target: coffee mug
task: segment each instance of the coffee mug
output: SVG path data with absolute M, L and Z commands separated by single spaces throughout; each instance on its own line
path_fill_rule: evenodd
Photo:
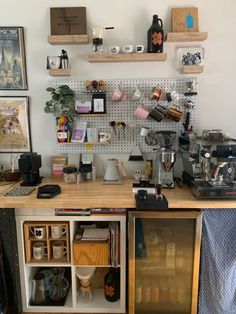
M 150 130 L 148 127 L 141 127 L 140 134 L 140 136 L 145 137 L 147 136 Z
M 101 142 L 105 142 L 110 140 L 111 136 L 112 135 L 106 132 L 99 132 L 99 141 Z
M 58 225 L 52 225 L 51 228 L 51 236 L 53 239 L 57 239 L 62 238 L 65 233 L 66 235 L 66 231 L 68 229 L 64 226 Z
M 135 48 L 135 52 L 138 53 L 143 53 L 144 51 L 144 45 L 136 45 Z
M 58 56 L 51 56 L 47 57 L 48 59 L 48 63 L 49 69 L 56 69 L 60 68 L 61 58 Z
M 138 86 L 134 92 L 133 96 L 131 98 L 132 101 L 139 101 L 142 97 L 142 92 L 139 88 Z
M 148 116 L 150 112 L 143 106 L 139 106 L 135 109 L 134 114 L 135 116 L 141 119 L 146 119 Z
M 116 88 L 115 89 L 112 96 L 112 101 L 123 101 L 127 98 L 126 97 L 125 93 L 121 90 L 120 86 Z
M 67 254 L 67 247 L 65 246 L 63 241 L 54 241 L 52 244 L 52 255 L 54 259 L 59 259 L 63 258 L 64 255 Z
M 47 257 L 46 248 L 47 250 L 47 246 L 45 246 L 44 242 L 37 242 L 33 244 L 33 258 L 37 260 L 42 260 L 46 255 Z
M 87 128 L 87 141 L 90 142 L 98 142 L 98 129 L 96 128 Z
M 159 122 L 165 117 L 165 113 L 164 109 L 162 109 L 157 107 L 151 110 L 149 115 L 155 120 Z
M 150 96 L 151 100 L 155 100 L 159 101 L 160 98 L 162 93 L 162 89 L 158 86 L 157 86 L 152 89 L 151 98 Z
M 42 226 L 38 227 L 31 227 L 30 230 L 33 235 L 34 235 L 36 239 L 41 240 L 44 238 L 45 238 L 46 234 L 46 227 L 41 227 Z
M 176 122 L 179 122 L 181 119 L 183 113 L 179 108 L 178 106 L 172 106 L 174 107 L 170 107 L 168 110 L 167 108 L 166 115 L 169 119 L 171 119 Z
M 122 52 L 125 53 L 132 53 L 134 49 L 133 45 L 125 45 L 123 46 L 122 47 Z
M 109 53 L 112 54 L 118 54 L 120 51 L 120 47 L 118 46 L 111 46 L 109 50 Z

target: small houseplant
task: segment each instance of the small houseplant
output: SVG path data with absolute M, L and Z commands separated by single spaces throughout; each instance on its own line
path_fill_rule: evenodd
M 46 103 L 44 110 L 46 113 L 50 113 L 54 115 L 56 116 L 54 117 L 60 117 L 63 115 L 67 117 L 70 124 L 72 125 L 76 116 L 75 105 L 75 95 L 74 91 L 70 89 L 71 88 L 67 85 L 61 85 L 57 88 L 49 87 L 46 90 L 50 93 L 51 97 L 52 98 L 48 101 Z

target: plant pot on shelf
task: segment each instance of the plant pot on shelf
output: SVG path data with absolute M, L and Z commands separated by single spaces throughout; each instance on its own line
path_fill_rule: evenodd
M 19 170 L 15 170 L 13 171 L 9 169 L 10 170 L 5 170 L 3 173 L 3 178 L 7 181 L 15 181 L 19 180 L 20 176 L 20 172 Z

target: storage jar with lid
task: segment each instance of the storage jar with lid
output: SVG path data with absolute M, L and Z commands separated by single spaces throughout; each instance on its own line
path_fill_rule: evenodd
M 64 182 L 67 183 L 76 183 L 77 181 L 77 168 L 74 166 L 68 166 L 70 165 L 67 166 L 63 168 L 64 178 Z

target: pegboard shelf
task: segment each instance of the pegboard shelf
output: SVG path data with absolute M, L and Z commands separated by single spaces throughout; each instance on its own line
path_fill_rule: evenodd
M 94 54 L 90 54 L 88 57 L 88 61 L 91 63 L 119 62 L 150 62 L 165 61 L 167 58 L 167 53 L 132 53 L 128 54 L 113 54 L 115 55 L 109 54 L 100 54 L 102 55 Z
M 106 116 L 109 114 L 105 113 L 82 113 L 84 114 L 79 113 L 79 116 L 83 117 L 88 116 L 95 116 L 93 117 L 98 116 Z
M 111 143 L 108 141 L 103 141 L 101 142 L 57 142 L 57 144 L 62 145 L 107 145 Z
M 207 39 L 208 35 L 208 33 L 206 32 L 178 32 L 174 33 L 167 33 L 166 40 L 166 42 L 188 42 L 203 41 Z
M 67 68 L 65 69 L 50 69 L 48 70 L 48 74 L 51 76 L 71 76 L 71 68 Z

